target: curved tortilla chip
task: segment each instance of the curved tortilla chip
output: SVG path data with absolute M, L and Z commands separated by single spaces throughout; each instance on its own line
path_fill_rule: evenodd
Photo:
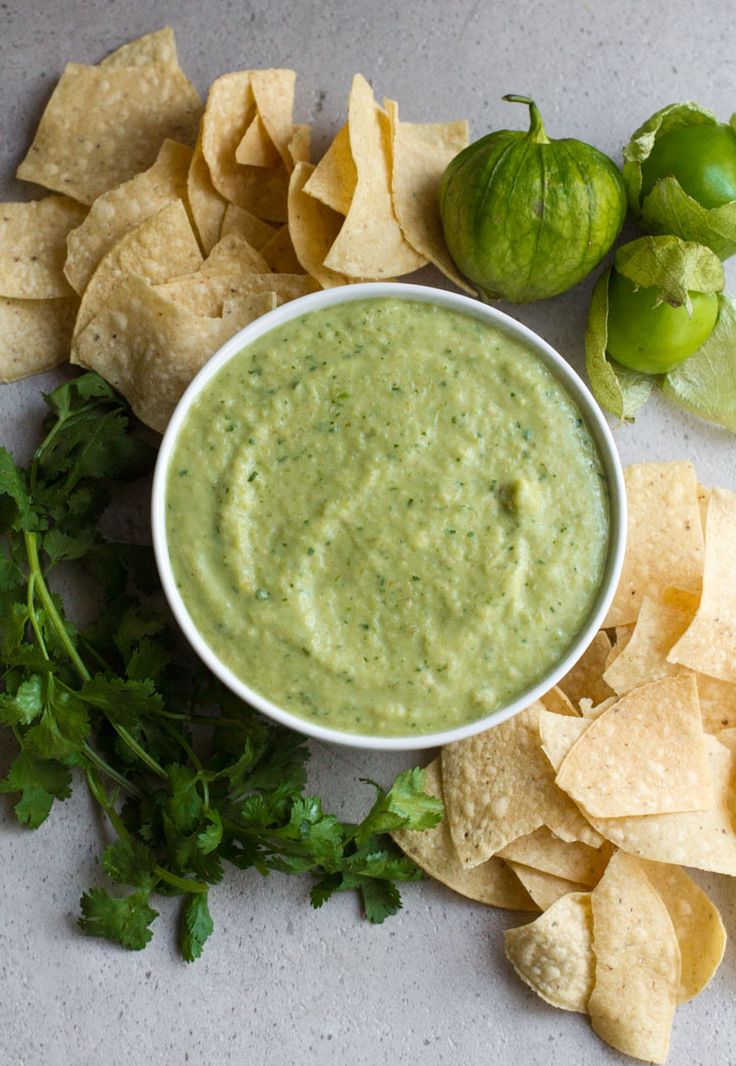
M 640 1059 L 658 1063 L 664 1062 L 668 1053 L 671 1027 L 680 983 L 680 952 L 674 928 L 666 906 L 636 858 L 619 851 L 612 858 L 605 873 L 591 895 L 593 918 L 593 949 L 595 957 L 595 985 L 587 1003 L 592 1025 L 599 1036 L 618 1050 Z
M 504 931 L 505 953 L 519 977 L 548 1004 L 565 1010 L 586 1012 L 594 981 L 593 930 L 592 911 L 589 893 L 575 892 L 560 898 L 544 914 L 527 925 Z

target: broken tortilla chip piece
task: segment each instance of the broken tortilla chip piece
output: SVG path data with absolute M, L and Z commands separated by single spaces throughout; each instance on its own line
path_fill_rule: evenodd
M 667 907 L 647 877 L 641 864 L 632 856 L 618 851 L 612 858 L 601 880 L 591 894 L 593 918 L 593 948 L 595 959 L 595 984 L 588 1002 L 592 1026 L 602 1039 L 624 1053 L 643 1060 L 661 1063 L 667 1058 L 673 1016 L 680 984 L 680 952 L 676 935 Z
M 166 139 L 153 166 L 116 188 L 104 193 L 95 200 L 86 217 L 69 235 L 67 241 L 67 254 L 64 270 L 67 280 L 75 291 L 82 294 L 100 260 L 119 239 L 145 219 L 155 214 L 168 204 L 186 196 L 187 177 L 193 154 L 190 147 Z
M 676 933 L 681 955 L 681 976 L 677 1003 L 686 1002 L 699 994 L 708 984 L 720 965 L 726 947 L 726 932 L 718 910 L 708 897 L 682 868 L 675 865 L 639 860 L 644 871 L 666 905 Z
M 527 925 L 504 931 L 505 953 L 519 977 L 548 1004 L 565 1010 L 585 1012 L 594 984 L 593 925 L 590 893 L 576 892 L 562 897 L 539 917 Z
M 343 216 L 347 215 L 355 192 L 358 178 L 357 170 L 350 147 L 350 136 L 347 122 L 338 132 L 329 148 L 312 172 L 303 188 L 305 193 L 339 214 Z
M 324 289 L 346 283 L 347 279 L 342 275 L 324 266 L 324 260 L 337 235 L 342 224 L 342 217 L 329 207 L 305 193 L 309 177 L 315 170 L 309 163 L 298 163 L 291 175 L 288 198 L 289 228 L 296 255 L 303 269 L 318 281 Z
M 709 808 L 713 801 L 705 743 L 695 678 L 690 675 L 664 678 L 631 691 L 596 717 L 564 758 L 556 777 L 556 782 L 589 816 L 611 818 L 684 811 L 701 811 Z
M 78 296 L 72 296 L 45 300 L 28 300 L 0 297 L 0 382 L 10 382 L 50 369 L 68 360 L 70 344 L 79 302 Z
M 163 296 L 183 305 L 195 314 L 218 318 L 224 314 L 226 300 L 237 300 L 253 295 L 272 294 L 274 307 L 315 290 L 314 282 L 305 275 L 226 273 L 216 272 L 208 274 L 198 271 L 156 286 L 156 290 Z
M 325 259 L 325 266 L 348 277 L 381 279 L 410 272 L 426 264 L 426 258 L 415 251 L 404 238 L 394 213 L 391 197 L 391 138 L 388 117 L 375 101 L 372 89 L 362 75 L 355 74 L 350 92 L 348 126 L 351 152 L 357 171 L 357 182 L 347 215 L 336 240 Z
M 715 488 L 709 491 L 706 522 L 704 575 L 701 600 L 691 623 L 669 653 L 668 662 L 681 664 L 699 672 L 727 682 L 736 682 L 736 494 L 725 489 Z
M 142 66 L 100 68 L 68 63 L 43 114 L 32 145 L 17 171 L 18 177 L 65 194 L 85 204 L 91 204 L 99 195 L 121 184 L 152 165 L 164 141 L 169 138 L 185 144 L 194 144 L 201 108 L 197 93 L 176 65 L 152 63 Z
M 467 120 L 438 123 L 410 123 L 399 120 L 398 104 L 391 100 L 383 100 L 390 121 L 392 142 L 392 200 L 395 213 L 404 236 L 412 247 L 436 266 L 459 287 L 474 296 L 477 292 L 458 271 L 446 246 L 439 209 L 439 181 L 448 164 L 469 142 L 469 132 Z
M 256 114 L 249 70 L 223 75 L 211 84 L 202 121 L 201 135 L 201 150 L 209 171 L 213 186 L 225 200 L 238 204 L 241 190 L 243 168 L 236 160 L 236 151 Z
M 681 461 L 666 463 L 644 463 L 631 466 L 624 470 L 628 508 L 627 546 L 623 569 L 616 593 L 604 624 L 607 628 L 636 621 L 643 597 L 647 595 L 656 600 L 664 588 L 671 585 L 698 592 L 702 582 L 704 549 L 695 472 L 692 463 Z
M 273 297 L 269 294 L 254 295 L 247 306 L 241 302 L 239 321 L 198 316 L 158 292 L 142 278 L 131 276 L 120 281 L 77 340 L 77 363 L 98 372 L 127 398 L 135 414 L 150 427 L 162 433 L 182 393 L 197 372 L 234 332 L 273 307 Z
M 425 831 L 395 830 L 392 836 L 397 845 L 429 875 L 451 889 L 470 899 L 497 907 L 515 910 L 536 910 L 537 908 L 516 877 L 500 859 L 491 859 L 470 870 L 463 869 L 452 844 L 446 817 L 435 827 Z M 443 799 L 440 761 L 438 757 L 426 767 L 425 792 Z
M 0 203 L 0 296 L 22 299 L 53 299 L 71 296 L 72 292 L 63 271 L 68 235 L 84 220 L 86 209 L 73 200 L 63 196 L 49 196 L 40 200 L 23 203 Z

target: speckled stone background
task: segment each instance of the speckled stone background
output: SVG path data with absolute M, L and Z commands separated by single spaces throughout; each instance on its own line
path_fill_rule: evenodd
M 519 1066 L 586 1066 L 625 1061 L 594 1037 L 585 1018 L 550 1009 L 515 979 L 503 957 L 501 930 L 523 918 L 469 903 L 429 881 L 406 889 L 404 912 L 377 929 L 361 922 L 354 900 L 341 897 L 314 913 L 300 880 L 230 872 L 211 903 L 217 928 L 200 963 L 188 967 L 177 958 L 172 909 L 163 901 L 154 941 L 144 953 L 130 954 L 79 935 L 75 927 L 80 891 L 101 879 L 96 857 L 105 832 L 82 787 L 34 834 L 16 826 L 7 799 L 0 797 L 0 1066 L 151 1066 L 155 1064 L 385 1066 L 401 1063 Z M 424 121 L 469 116 L 474 137 L 499 126 L 524 124 L 525 112 L 499 101 L 505 92 L 525 92 L 538 99 L 551 136 L 581 136 L 614 156 L 640 121 L 669 101 L 693 98 L 727 118 L 736 105 L 733 8 L 726 3 L 541 0 L 393 0 L 207 0 L 123 0 L 5 0 L 0 3 L 0 198 L 36 195 L 12 177 L 55 81 L 68 60 L 93 63 L 126 40 L 170 22 L 175 26 L 182 66 L 203 94 L 215 75 L 239 68 L 287 65 L 298 69 L 296 120 L 314 122 L 316 147 L 322 149 L 343 121 L 351 75 L 359 69 L 374 83 L 377 93 L 397 99 L 407 120 Z M 635 426 L 615 430 L 624 461 L 691 457 L 703 481 L 736 488 L 736 439 L 654 399 Z M 730 947 L 716 980 L 701 998 L 677 1011 L 670 1062 L 674 1066 L 736 1064 L 736 954 Z M 313 745 L 312 782 L 334 809 L 351 815 L 371 800 L 360 776 L 388 781 L 409 759 Z M 511 310 L 581 368 L 583 331 L 591 284 L 587 282 L 561 299 Z M 36 440 L 41 393 L 62 377 L 58 372 L 0 388 L 0 441 L 26 455 Z M 736 931 L 733 882 L 697 875 L 722 907 L 729 932 Z M 416 280 L 437 281 L 428 270 Z

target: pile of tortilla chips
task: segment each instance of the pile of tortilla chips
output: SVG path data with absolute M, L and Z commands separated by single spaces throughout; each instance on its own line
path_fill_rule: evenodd
M 462 286 L 444 244 L 437 201 L 438 178 L 452 157 L 469 142 L 467 123 L 413 124 L 400 121 L 395 102 L 380 108 L 366 79 L 356 74 L 350 93 L 347 122 L 318 166 L 310 164 L 310 127 L 293 122 L 295 71 L 280 69 L 229 72 L 213 82 L 203 111 L 197 94 L 180 69 L 172 29 L 166 28 L 123 46 L 96 66 L 68 64 L 51 97 L 17 176 L 59 193 L 34 202 L 0 204 L 0 381 L 10 381 L 67 361 L 94 369 L 120 390 L 143 421 L 162 432 L 183 390 L 200 367 L 236 331 L 279 304 L 324 287 L 402 275 L 432 261 Z
M 596 1033 L 619 1050 L 646 1061 L 665 1061 L 675 1006 L 702 992 L 721 962 L 726 938 L 719 912 L 682 866 L 736 876 L 736 493 L 699 487 L 690 462 L 640 464 L 625 471 L 629 511 L 627 551 L 620 583 L 603 628 L 573 670 L 548 695 L 518 715 L 477 736 L 447 746 L 427 770 L 427 787 L 445 800 L 446 818 L 436 829 L 424 833 L 396 832 L 396 840 L 428 873 L 469 898 L 500 907 L 542 911 L 540 918 L 505 933 L 506 953 L 518 975 L 550 1005 L 587 1013 Z

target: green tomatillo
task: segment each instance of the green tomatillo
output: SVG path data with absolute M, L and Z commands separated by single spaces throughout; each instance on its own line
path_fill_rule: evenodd
M 608 354 L 619 363 L 635 371 L 656 374 L 667 372 L 698 350 L 710 336 L 718 316 L 718 297 L 716 293 L 689 292 L 691 306 L 689 312 L 683 304 L 675 306 L 662 299 L 656 287 L 637 287 L 631 279 L 613 269 L 609 280 L 608 293 Z
M 529 97 L 510 95 L 503 100 L 527 104 L 531 115 L 529 132 L 502 130 L 489 134 L 460 152 L 451 162 L 442 176 L 439 193 L 442 222 L 448 248 L 460 271 L 478 287 L 484 299 L 501 298 L 520 303 L 547 298 L 563 292 L 580 282 L 605 256 L 620 231 L 626 211 L 626 196 L 621 172 L 608 157 L 590 145 L 575 139 L 550 140 L 547 135 L 537 106 Z
M 624 151 L 624 173 L 630 209 L 641 227 L 649 233 L 673 234 L 683 239 L 707 245 L 723 260 L 736 253 L 736 116 L 727 124 L 718 123 L 714 115 L 693 103 L 686 102 L 667 106 L 656 113 L 636 131 Z
M 713 332 L 718 319 L 724 280 L 723 266 L 717 256 L 707 247 L 667 235 L 644 237 L 617 248 L 613 266 L 603 272 L 594 289 L 586 331 L 586 363 L 593 392 L 601 406 L 621 418 L 630 420 L 660 380 L 649 375 L 665 375 L 702 348 Z

